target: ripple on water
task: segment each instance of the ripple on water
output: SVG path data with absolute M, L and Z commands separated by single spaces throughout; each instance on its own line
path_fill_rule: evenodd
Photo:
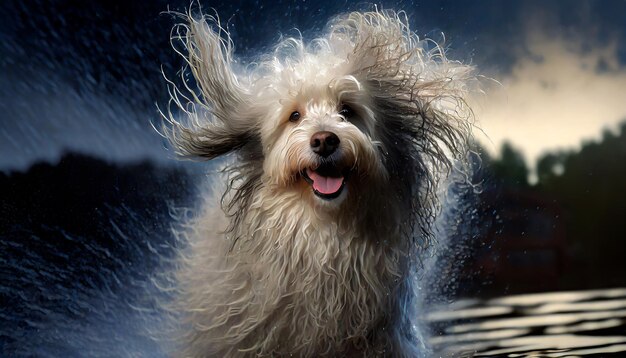
M 626 352 L 626 288 L 601 290 L 562 292 L 521 295 L 491 299 L 486 301 L 462 300 L 463 304 L 454 304 L 446 308 L 440 306 L 426 314 L 424 319 L 430 323 L 436 333 L 429 342 L 436 354 L 443 356 L 470 357 L 502 356 L 509 357 L 566 357 L 595 355 L 606 356 L 624 356 Z

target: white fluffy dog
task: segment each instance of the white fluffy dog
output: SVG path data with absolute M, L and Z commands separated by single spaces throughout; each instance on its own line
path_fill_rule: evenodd
M 176 305 L 182 320 L 181 355 L 227 357 L 286 356 L 379 356 L 412 357 L 419 355 L 415 326 L 413 279 L 422 249 L 433 239 L 433 225 L 439 211 L 438 183 L 466 153 L 471 114 L 463 100 L 472 68 L 446 60 L 442 49 L 431 42 L 420 41 L 410 30 L 403 13 L 376 11 L 349 13 L 330 21 L 327 34 L 305 45 L 301 39 L 288 38 L 280 42 L 273 52 L 248 67 L 237 66 L 230 37 L 214 17 L 186 18 L 188 22 L 174 29 L 174 42 L 182 41 L 183 52 L 201 93 L 173 88 L 172 98 L 190 120 L 176 121 L 171 113 L 166 133 L 181 156 L 212 159 L 232 152 L 221 210 L 212 201 L 184 234 L 188 242 L 176 278 L 180 292 Z

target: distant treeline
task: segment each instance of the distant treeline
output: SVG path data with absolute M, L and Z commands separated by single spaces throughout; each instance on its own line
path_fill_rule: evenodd
M 536 164 L 537 183 L 528 183 L 529 169 L 521 153 L 508 143 L 503 145 L 497 158 L 482 157 L 488 183 L 498 190 L 509 190 L 531 193 L 562 209 L 568 255 L 571 259 L 568 270 L 562 276 L 562 284 L 564 288 L 580 286 L 626 286 L 626 122 L 623 122 L 615 133 L 606 129 L 600 142 L 584 142 L 579 150 L 550 152 L 540 157 Z

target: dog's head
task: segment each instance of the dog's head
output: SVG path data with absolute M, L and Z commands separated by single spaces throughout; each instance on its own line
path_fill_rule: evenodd
M 326 58 L 322 60 L 313 56 L 301 53 L 298 63 L 285 64 L 277 61 L 277 71 L 264 79 L 270 84 L 263 84 L 259 92 L 263 103 L 274 103 L 260 110 L 259 137 L 264 152 L 263 171 L 267 184 L 281 188 L 300 191 L 313 202 L 327 207 L 339 204 L 353 191 L 366 190 L 365 182 L 382 181 L 387 174 L 383 164 L 381 143 L 378 138 L 376 124 L 367 91 L 348 69 L 344 68 L 345 59 L 329 57 L 335 54 L 327 48 Z
M 439 46 L 427 51 L 428 42 L 419 40 L 397 12 L 352 13 L 339 17 L 330 23 L 327 35 L 305 45 L 301 39 L 290 38 L 280 42 L 275 51 L 246 68 L 239 68 L 233 57 L 233 47 L 230 37 L 215 18 L 189 19 L 189 24 L 176 27 L 173 38 L 184 44 L 187 61 L 202 94 L 183 97 L 175 87 L 172 98 L 192 119 L 188 124 L 181 124 L 170 117 L 169 137 L 179 153 L 185 156 L 211 159 L 236 150 L 244 174 L 240 179 L 256 181 L 254 185 L 281 191 L 299 191 L 315 205 L 338 207 L 349 197 L 360 198 L 372 195 L 405 201 L 412 211 L 432 191 L 433 173 L 441 167 L 449 168 L 454 158 L 461 156 L 468 132 L 468 113 L 463 97 L 470 68 L 447 60 Z

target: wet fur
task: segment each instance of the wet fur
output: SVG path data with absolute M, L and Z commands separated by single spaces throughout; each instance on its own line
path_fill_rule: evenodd
M 330 22 L 327 34 L 306 46 L 301 39 L 288 38 L 280 42 L 273 52 L 259 59 L 257 65 L 243 69 L 236 66 L 231 39 L 215 18 L 185 16 L 187 23 L 177 26 L 172 33 L 173 42 L 186 59 L 201 92 L 172 86 L 172 99 L 186 119 L 169 112 L 165 132 L 178 153 L 183 157 L 211 159 L 233 152 L 225 171 L 227 186 L 219 208 L 217 198 L 208 200 L 204 211 L 182 233 L 188 246 L 180 254 L 180 268 L 176 275 L 178 293 L 175 308 L 181 320 L 180 356 L 250 357 L 257 356 L 378 356 L 413 357 L 420 354 L 413 321 L 417 316 L 414 307 L 413 279 L 422 251 L 433 239 L 433 225 L 439 211 L 438 184 L 466 154 L 471 114 L 464 101 L 472 68 L 447 60 L 442 49 L 431 42 L 420 41 L 410 30 L 403 13 L 377 11 L 342 15 Z M 344 196 L 328 203 L 314 196 L 299 174 L 304 168 L 321 164 L 308 145 L 312 132 L 332 129 L 341 139 L 339 154 L 331 159 L 352 170 Z M 336 112 L 346 102 L 358 113 L 350 121 Z M 294 109 L 302 113 L 301 121 L 293 124 L 286 119 Z

